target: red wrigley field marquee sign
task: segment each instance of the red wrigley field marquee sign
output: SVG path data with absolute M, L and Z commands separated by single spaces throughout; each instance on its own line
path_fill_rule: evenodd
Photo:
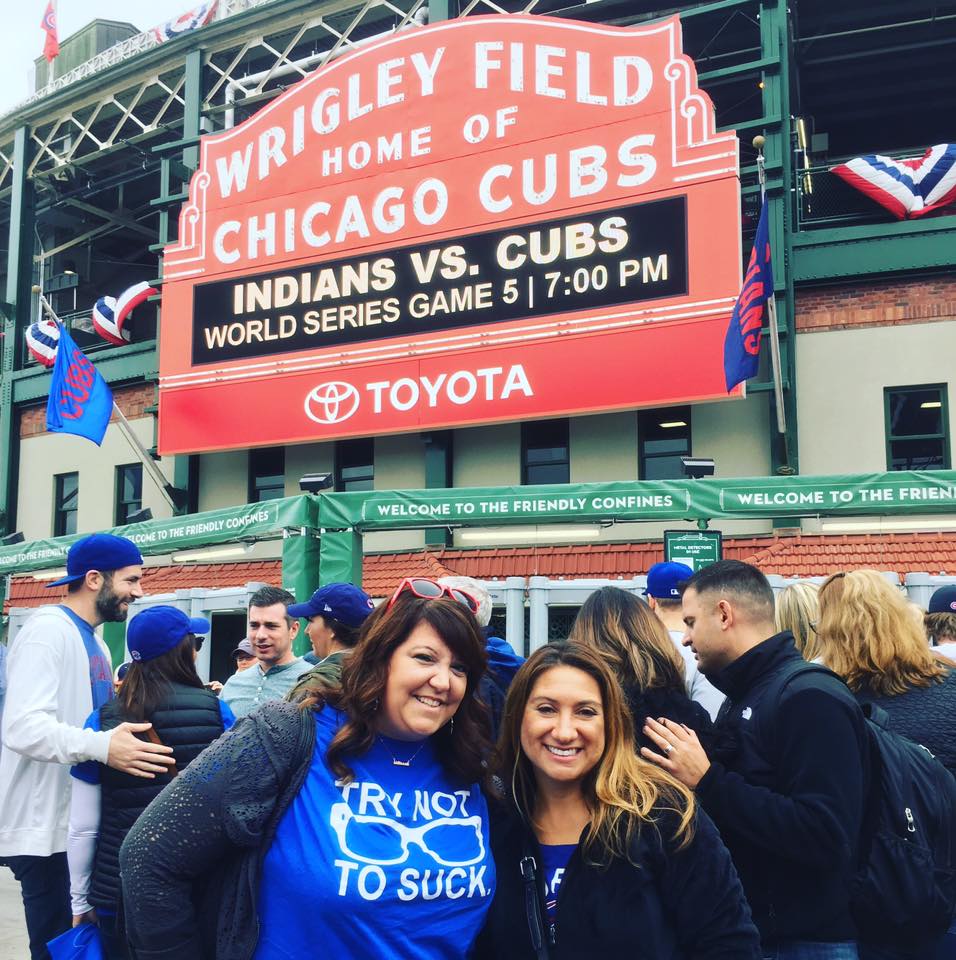
M 722 341 L 741 277 L 737 140 L 733 133 L 715 134 L 713 104 L 697 87 L 694 65 L 683 53 L 678 17 L 633 29 L 599 27 L 543 17 L 493 16 L 460 19 L 402 33 L 348 54 L 303 80 L 238 127 L 202 139 L 201 160 L 180 218 L 178 242 L 165 248 L 160 367 L 160 451 L 165 454 L 375 434 L 723 398 Z

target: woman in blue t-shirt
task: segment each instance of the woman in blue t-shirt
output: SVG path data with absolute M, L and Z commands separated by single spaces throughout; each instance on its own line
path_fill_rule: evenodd
M 516 675 L 507 698 L 496 763 L 505 794 L 492 809 L 492 846 L 497 867 L 497 891 L 475 955 L 482 960 L 530 960 L 627 956 L 631 960 L 702 960 L 733 957 L 737 960 L 760 958 L 759 938 L 731 859 L 714 826 L 684 786 L 636 754 L 631 716 L 617 681 L 599 653 L 579 643 L 559 643 L 537 650 Z
M 128 929 L 134 948 L 151 957 L 273 960 L 321 953 L 339 957 L 414 958 L 465 958 L 481 925 L 496 886 L 489 848 L 486 804 L 480 788 L 487 751 L 486 711 L 474 694 L 485 667 L 484 641 L 473 614 L 473 599 L 425 579 L 408 579 L 365 621 L 357 646 L 343 669 L 340 687 L 329 687 L 298 704 L 264 703 L 207 752 L 150 808 L 128 837 L 121 854 Z

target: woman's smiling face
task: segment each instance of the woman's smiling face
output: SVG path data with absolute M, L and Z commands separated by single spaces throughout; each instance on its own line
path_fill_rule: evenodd
M 467 686 L 467 671 L 464 663 L 456 657 L 431 625 L 422 621 L 392 653 L 377 730 L 388 737 L 406 740 L 422 739 L 436 732 L 452 718 L 463 700 Z
M 581 780 L 593 769 L 603 755 L 605 744 L 604 712 L 600 690 L 594 678 L 578 668 L 562 665 L 545 670 L 537 679 L 525 706 L 521 730 L 521 748 L 534 768 L 539 785 L 544 781 L 567 783 Z

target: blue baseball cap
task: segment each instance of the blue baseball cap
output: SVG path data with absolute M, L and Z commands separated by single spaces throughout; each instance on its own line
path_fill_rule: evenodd
M 79 580 L 91 571 L 108 572 L 143 563 L 143 557 L 133 542 L 125 537 L 108 534 L 93 534 L 76 541 L 70 548 L 67 555 L 67 576 L 47 584 L 47 588 L 63 585 Z
M 374 608 L 374 604 L 370 597 L 358 587 L 348 583 L 331 583 L 316 590 L 308 601 L 287 607 L 288 613 L 291 617 L 310 618 L 317 615 L 341 622 L 350 627 L 359 627 Z
M 657 599 L 680 599 L 681 595 L 680 584 L 690 579 L 693 575 L 693 570 L 685 564 L 677 562 L 663 562 L 652 565 L 647 574 L 647 585 L 643 595 L 653 597 Z
M 934 613 L 940 612 L 951 613 L 956 612 L 956 586 L 950 585 L 938 588 L 932 595 L 928 607 L 928 613 Z
M 133 661 L 142 662 L 154 659 L 174 649 L 188 634 L 203 635 L 209 633 L 210 625 L 208 620 L 200 618 L 191 618 L 175 607 L 164 605 L 158 605 L 146 608 L 131 619 L 127 631 L 126 643 Z

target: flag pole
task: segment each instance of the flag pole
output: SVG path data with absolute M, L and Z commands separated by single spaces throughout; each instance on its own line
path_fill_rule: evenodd
M 53 7 L 54 22 L 56 25 L 57 53 L 54 55 L 52 60 L 48 60 L 48 67 L 47 86 L 51 85 L 56 78 L 55 62 L 56 58 L 59 54 L 58 45 L 58 25 L 56 15 L 56 2 L 54 0 Z
M 772 289 L 767 300 L 771 353 L 771 361 L 778 433 L 786 434 L 786 418 L 783 395 L 780 348 L 775 293 Z M 759 135 L 753 138 L 753 145 L 757 152 L 757 166 L 762 206 L 766 198 L 766 171 L 763 150 L 765 138 Z
M 139 458 L 175 515 L 178 507 L 170 492 L 173 487 L 172 483 L 167 479 L 149 453 L 134 432 L 131 425 L 116 403 L 114 398 L 113 403 L 113 410 L 121 430 L 130 445 Z M 38 294 L 41 307 L 54 322 L 62 326 L 62 322 L 39 287 L 35 285 L 34 292 Z

